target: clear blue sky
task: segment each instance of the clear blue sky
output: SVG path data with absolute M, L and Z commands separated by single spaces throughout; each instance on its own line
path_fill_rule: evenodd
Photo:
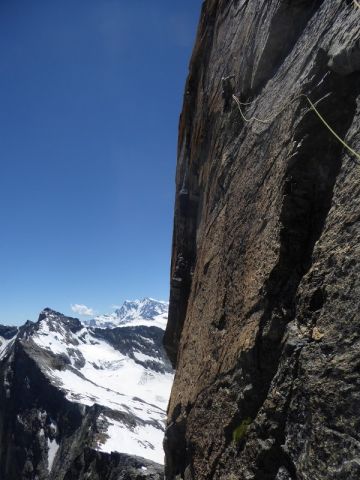
M 27 319 L 36 320 L 40 310 L 48 306 L 70 315 L 72 304 L 83 304 L 101 313 L 111 311 L 111 306 L 124 300 L 146 296 L 167 299 L 168 291 L 178 121 L 187 71 L 201 6 L 201 0 L 1 0 L 0 9 L 0 324 L 22 323 Z

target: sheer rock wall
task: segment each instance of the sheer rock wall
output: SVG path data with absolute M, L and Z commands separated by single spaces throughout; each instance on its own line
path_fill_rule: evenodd
M 359 310 L 360 161 L 333 136 L 310 107 L 304 94 L 317 104 L 317 108 L 341 138 L 354 150 L 360 153 L 360 10 L 353 1 L 323 0 L 208 0 L 204 1 L 180 119 L 169 321 L 164 341 L 168 353 L 177 370 L 170 402 L 166 440 L 166 479 L 207 480 L 357 480 L 360 476 L 360 321 Z M 241 108 L 248 121 L 244 121 L 232 95 L 248 104 Z

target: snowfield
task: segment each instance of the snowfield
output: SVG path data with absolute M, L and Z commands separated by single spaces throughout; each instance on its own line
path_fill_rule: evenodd
M 113 451 L 118 451 L 118 445 L 123 445 L 122 452 L 130 455 L 134 455 L 148 459 L 160 464 L 164 464 L 164 454 L 163 449 L 158 447 L 162 445 L 163 437 L 163 431 L 151 425 L 138 426 L 131 430 L 127 428 L 120 422 L 119 422 L 106 417 L 104 419 L 110 423 L 108 430 L 108 438 L 105 443 L 99 447 L 100 450 L 109 453 Z

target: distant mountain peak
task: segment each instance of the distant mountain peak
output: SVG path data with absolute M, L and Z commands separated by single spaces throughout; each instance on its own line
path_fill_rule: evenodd
M 130 326 L 155 326 L 162 329 L 166 328 L 168 312 L 168 302 L 158 300 L 148 297 L 142 299 L 130 300 L 125 300 L 121 307 L 117 309 L 112 313 L 103 315 L 98 315 L 93 319 L 85 321 L 84 323 L 89 326 L 101 328 L 110 328 Z
M 78 318 L 68 317 L 63 314 L 52 309 L 47 307 L 42 310 L 39 315 L 37 325 L 46 320 L 51 325 L 54 330 L 61 325 L 68 328 L 73 332 L 76 332 L 82 329 L 82 324 Z
M 65 316 L 63 314 L 52 309 L 48 307 L 45 307 L 40 313 L 38 319 L 38 321 L 40 321 L 46 318 L 50 318 L 61 317 Z

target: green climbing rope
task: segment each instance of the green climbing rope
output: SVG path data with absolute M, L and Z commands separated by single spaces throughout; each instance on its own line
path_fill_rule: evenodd
M 243 113 L 241 106 L 244 105 L 249 105 L 249 103 L 242 103 L 234 94 L 232 96 L 237 105 L 242 118 L 247 123 L 252 121 L 256 121 L 260 123 L 267 124 L 271 123 L 275 117 L 281 113 L 288 107 L 300 98 L 305 98 L 307 101 L 310 107 L 318 117 L 320 120 L 336 139 L 353 155 L 360 160 L 360 154 L 354 150 L 337 134 L 320 113 L 316 107 L 316 105 L 312 102 L 308 96 L 304 94 L 301 94 L 296 97 L 285 104 L 281 110 L 271 117 L 264 119 L 260 119 L 255 116 L 248 118 Z M 318 103 L 326 97 L 324 97 L 315 103 Z
M 312 109 L 316 114 L 318 117 L 327 128 L 333 135 L 349 152 L 355 156 L 360 160 L 360 154 L 358 153 L 349 146 L 332 128 L 327 122 L 317 109 L 313 103 L 310 99 L 310 98 L 303 94 L 302 94 L 307 100 Z

